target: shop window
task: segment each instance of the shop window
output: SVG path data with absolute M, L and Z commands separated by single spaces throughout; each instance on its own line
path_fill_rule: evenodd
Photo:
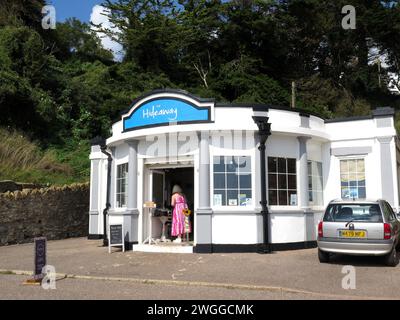
M 269 204 L 274 205 L 285 206 L 290 205 L 297 206 L 297 191 L 296 168 L 296 159 L 286 158 L 268 157 L 268 188 Z
M 310 205 L 317 206 L 323 206 L 323 186 L 322 167 L 322 163 L 314 161 L 308 161 L 308 177 L 309 195 L 309 199 Z
M 366 198 L 366 192 L 365 169 L 365 163 L 364 159 L 351 159 L 347 160 L 341 160 L 340 163 L 341 185 L 341 197 L 344 199 L 361 199 Z
M 126 207 L 127 203 L 126 201 L 127 199 L 127 185 L 128 163 L 124 163 L 126 164 L 117 165 L 117 172 L 116 187 L 117 185 L 116 192 L 116 206 L 119 207 Z
M 214 185 L 213 202 L 213 206 L 247 206 L 252 204 L 252 188 L 251 165 L 251 156 L 217 156 L 213 158 Z

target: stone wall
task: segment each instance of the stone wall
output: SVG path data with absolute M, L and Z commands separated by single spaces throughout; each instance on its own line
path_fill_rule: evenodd
M 4 245 L 20 243 L 32 242 L 34 237 L 45 236 L 49 240 L 63 239 L 65 238 L 87 236 L 88 232 L 89 192 L 89 184 L 74 184 L 68 186 L 37 189 L 24 189 L 21 191 L 8 192 L 0 194 L 0 245 Z

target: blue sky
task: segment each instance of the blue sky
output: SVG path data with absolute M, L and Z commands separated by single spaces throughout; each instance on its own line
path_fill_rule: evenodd
M 101 4 L 104 0 L 47 0 L 47 4 L 50 4 L 54 6 L 56 10 L 56 16 L 57 22 L 64 22 L 67 18 L 74 17 L 78 18 L 80 20 L 85 22 L 89 22 L 93 6 Z
M 92 20 L 93 23 L 98 24 L 102 23 L 103 27 L 115 30 L 108 20 L 108 18 L 103 15 L 105 9 L 100 6 L 104 0 L 47 0 L 46 3 L 55 7 L 56 13 L 56 22 L 64 22 L 66 19 L 74 17 L 84 22 L 88 23 Z M 113 52 L 115 60 L 120 61 L 123 59 L 124 53 L 121 45 L 112 40 L 108 37 L 101 33 L 97 33 L 104 48 L 111 50 Z

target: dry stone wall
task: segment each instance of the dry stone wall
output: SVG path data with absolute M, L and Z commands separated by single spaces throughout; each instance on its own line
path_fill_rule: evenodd
M 53 187 L 37 189 L 25 189 L 19 191 L 0 193 L 0 245 L 5 245 L 21 243 L 32 242 L 34 237 L 45 236 L 49 240 L 63 239 L 71 237 L 76 237 L 87 236 L 88 232 L 89 206 L 89 184 L 72 184 L 72 185 L 61 187 Z

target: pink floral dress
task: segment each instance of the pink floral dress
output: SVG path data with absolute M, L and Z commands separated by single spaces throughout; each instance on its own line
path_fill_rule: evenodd
M 183 210 L 188 208 L 185 198 L 182 195 L 178 194 L 175 198 L 175 203 L 173 211 L 172 224 L 172 229 L 171 233 L 173 237 L 174 236 L 182 235 L 187 232 L 191 232 L 189 223 L 189 230 L 185 229 L 185 215 L 183 214 Z

